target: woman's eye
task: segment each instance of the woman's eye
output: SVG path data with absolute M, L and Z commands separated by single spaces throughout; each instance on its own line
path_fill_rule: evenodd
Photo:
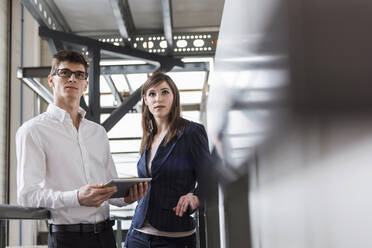
M 165 90 L 163 91 L 162 92 L 163 95 L 169 94 L 169 91 Z
M 155 93 L 152 92 L 147 95 L 151 97 L 155 96 Z

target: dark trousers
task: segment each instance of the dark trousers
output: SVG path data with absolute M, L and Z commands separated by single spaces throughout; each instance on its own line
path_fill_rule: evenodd
M 89 232 L 55 232 L 53 233 L 49 232 L 48 237 L 48 248 L 116 248 L 116 245 L 112 227 L 111 227 L 99 233 Z
M 192 235 L 186 237 L 176 238 L 171 238 L 151 235 L 145 234 L 130 228 L 130 233 L 128 233 L 125 245 L 125 247 L 130 248 L 196 248 L 196 237 L 195 233 Z

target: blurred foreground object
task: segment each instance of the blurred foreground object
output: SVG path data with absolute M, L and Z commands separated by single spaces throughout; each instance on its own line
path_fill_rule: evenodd
M 224 218 L 226 234 L 225 240 L 226 247 L 295 248 L 313 248 L 372 247 L 372 241 L 369 234 L 372 229 L 372 218 L 370 214 L 372 186 L 372 89 L 372 33 L 368 31 L 372 22 L 372 2 L 361 0 L 352 1 L 340 0 L 268 0 L 262 1 L 226 0 L 217 48 L 214 73 L 211 82 L 208 110 L 208 125 L 209 137 L 224 161 L 221 166 L 227 171 L 228 178 L 222 174 L 220 180 L 231 182 L 224 187 Z

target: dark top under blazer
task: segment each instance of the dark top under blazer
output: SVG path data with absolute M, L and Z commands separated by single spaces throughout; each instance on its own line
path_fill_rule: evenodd
M 151 170 L 152 181 L 150 183 L 146 196 L 138 202 L 132 222 L 132 227 L 139 229 L 142 227 L 146 217 L 151 225 L 161 231 L 175 232 L 188 231 L 195 228 L 195 223 L 192 217 L 186 213 L 181 217 L 177 216 L 173 210 L 181 196 L 191 192 L 197 194 L 196 183 L 200 177 L 203 167 L 210 156 L 207 137 L 204 127 L 198 123 L 192 122 L 188 122 L 184 130 L 164 147 L 162 141 L 152 161 Z M 147 151 L 144 151 L 137 165 L 138 173 L 139 177 L 150 177 L 147 172 L 146 165 L 146 155 Z

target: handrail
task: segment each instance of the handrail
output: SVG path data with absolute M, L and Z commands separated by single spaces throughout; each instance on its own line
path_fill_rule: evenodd
M 46 209 L 42 208 L 33 208 L 10 205 L 0 204 L 0 248 L 5 248 L 6 246 L 6 220 L 11 219 L 49 219 L 50 217 L 50 211 Z
M 50 211 L 46 209 L 42 208 L 33 208 L 10 205 L 0 204 L 0 219 L 46 219 L 50 218 Z

